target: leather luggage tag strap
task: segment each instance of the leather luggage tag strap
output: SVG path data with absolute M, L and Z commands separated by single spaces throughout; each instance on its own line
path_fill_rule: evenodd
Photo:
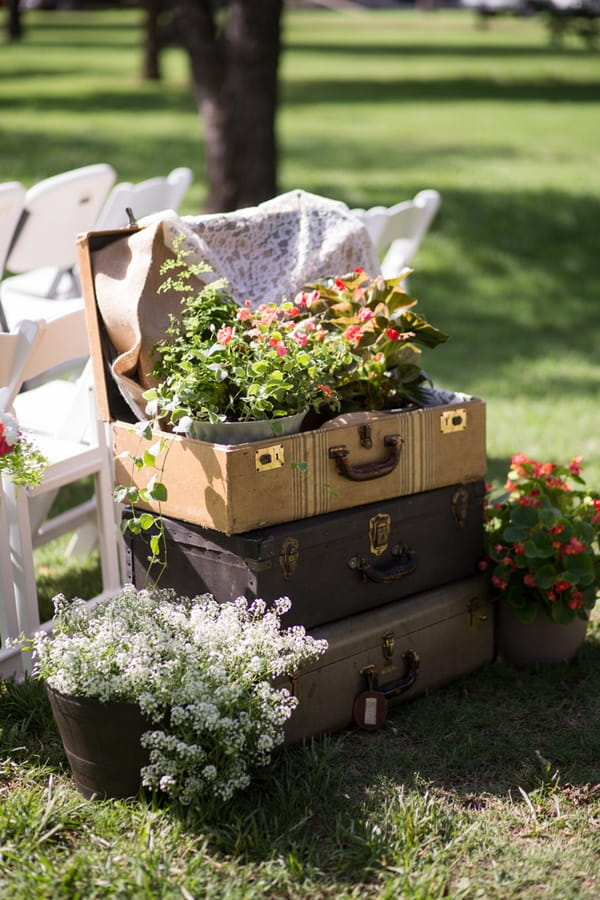
M 388 710 L 388 703 L 384 693 L 374 689 L 377 682 L 377 671 L 374 666 L 370 665 L 363 668 L 360 673 L 366 678 L 368 685 L 368 690 L 362 692 L 355 698 L 353 709 L 353 718 L 356 725 L 365 730 L 376 730 L 386 721 Z
M 360 674 L 367 679 L 368 690 L 361 692 L 355 699 L 353 709 L 353 716 L 355 724 L 362 729 L 373 730 L 378 728 L 386 721 L 388 710 L 388 698 L 395 698 L 411 688 L 417 679 L 420 663 L 420 658 L 417 650 L 411 649 L 401 655 L 405 663 L 405 670 L 402 676 L 394 681 L 381 685 L 381 689 L 377 689 L 379 672 L 374 665 L 367 665 L 360 670 Z M 393 634 L 384 635 L 384 654 L 389 660 L 393 647 Z

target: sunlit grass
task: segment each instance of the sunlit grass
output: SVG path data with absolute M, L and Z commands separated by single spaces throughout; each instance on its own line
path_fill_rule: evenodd
M 519 671 L 498 663 L 395 710 L 379 733 L 352 732 L 285 751 L 246 793 L 222 808 L 182 812 L 141 801 L 89 804 L 73 788 L 40 685 L 0 696 L 0 895 L 11 900 L 64 897 L 205 898 L 296 900 L 493 900 L 595 900 L 600 891 L 598 678 L 600 674 L 599 620 L 596 616 L 581 654 L 572 665 Z M 372 13 L 295 12 L 286 14 L 279 121 L 281 190 L 299 187 L 359 206 L 396 202 L 427 186 L 441 190 L 442 207 L 415 261 L 411 285 L 422 312 L 452 338 L 427 357 L 426 368 L 439 385 L 485 397 L 490 478 L 501 479 L 512 452 L 559 460 L 582 454 L 587 482 L 600 489 L 599 387 L 600 73 L 597 56 L 571 35 L 561 50 L 551 50 L 543 23 L 535 19 L 499 18 L 484 32 L 469 13 L 439 10 L 431 14 L 398 10 Z M 61 170 L 102 160 L 114 164 L 122 180 L 139 180 L 183 164 L 191 166 L 196 176 L 183 212 L 199 213 L 204 197 L 202 130 L 189 89 L 186 60 L 175 47 L 165 55 L 163 83 L 142 84 L 137 9 L 99 12 L 27 13 L 27 40 L 0 50 L 1 165 L 4 179 L 20 178 L 27 184 Z M 48 602 L 55 589 L 79 594 L 92 585 L 86 568 L 69 581 L 53 548 L 40 561 L 40 584 Z

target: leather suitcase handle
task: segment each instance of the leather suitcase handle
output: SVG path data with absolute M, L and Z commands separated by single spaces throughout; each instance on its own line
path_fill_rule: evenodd
M 403 656 L 405 663 L 405 671 L 401 678 L 383 685 L 377 684 L 377 690 L 384 694 L 387 699 L 398 696 L 410 688 L 416 682 L 420 664 L 420 658 L 416 650 L 408 650 Z
M 379 569 L 364 560 L 362 560 L 353 566 L 370 582 L 381 584 L 388 583 L 401 579 L 415 571 L 417 567 L 417 554 L 415 550 L 408 550 L 406 554 L 406 558 L 399 562 L 396 562 L 387 568 Z
M 367 678 L 368 690 L 360 693 L 355 699 L 353 706 L 353 721 L 359 727 L 366 730 L 374 730 L 380 727 L 386 721 L 388 709 L 388 699 L 392 700 L 408 690 L 415 682 L 417 678 L 420 664 L 420 657 L 416 650 L 412 649 L 405 652 L 402 657 L 405 663 L 405 668 L 401 677 L 395 680 L 382 685 L 378 683 L 379 670 L 373 665 L 369 665 L 360 669 L 360 674 Z
M 386 435 L 383 440 L 384 447 L 390 448 L 388 454 L 382 459 L 366 463 L 354 465 L 348 458 L 350 453 L 346 445 L 337 445 L 329 449 L 329 457 L 335 461 L 336 467 L 340 475 L 352 481 L 363 481 L 372 480 L 390 474 L 398 464 L 403 443 L 403 439 L 398 435 Z

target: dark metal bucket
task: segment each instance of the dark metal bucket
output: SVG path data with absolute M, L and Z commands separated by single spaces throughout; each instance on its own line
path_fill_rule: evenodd
M 87 799 L 121 798 L 135 796 L 139 793 L 141 785 L 141 768 L 148 763 L 149 753 L 141 744 L 141 735 L 152 727 L 142 714 L 137 704 L 121 702 L 103 702 L 98 700 L 61 694 L 46 684 L 46 688 L 54 716 L 78 790 Z

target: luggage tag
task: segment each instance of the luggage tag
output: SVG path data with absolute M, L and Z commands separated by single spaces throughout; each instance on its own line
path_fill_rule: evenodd
M 388 711 L 388 703 L 384 693 L 374 689 L 377 679 L 377 672 L 374 666 L 368 666 L 360 670 L 360 674 L 367 678 L 369 689 L 360 693 L 355 699 L 353 709 L 353 718 L 356 725 L 365 730 L 375 730 L 383 725 L 387 717 Z
M 387 719 L 388 709 L 388 699 L 398 696 L 412 686 L 416 680 L 420 663 L 420 658 L 416 650 L 409 650 L 403 656 L 406 662 L 406 671 L 400 679 L 381 686 L 381 689 L 377 689 L 378 671 L 373 664 L 360 669 L 360 674 L 367 678 L 368 690 L 361 692 L 355 699 L 353 709 L 353 718 L 356 725 L 364 730 L 375 730 L 382 726 Z
M 353 711 L 353 718 L 356 725 L 362 729 L 374 731 L 381 727 L 387 719 L 388 705 L 385 695 L 381 692 L 373 691 L 364 691 L 355 700 Z

